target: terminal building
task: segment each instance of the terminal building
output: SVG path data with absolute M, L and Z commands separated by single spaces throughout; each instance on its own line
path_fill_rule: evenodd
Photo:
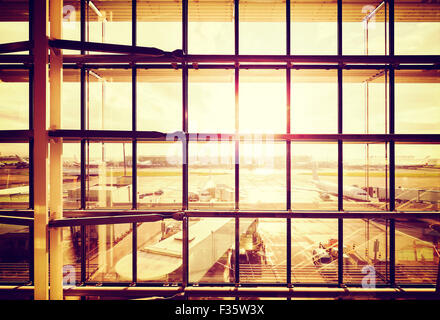
M 78 299 L 305 299 L 439 299 L 440 291 L 440 2 L 426 0 L 147 0 L 10 0 L 0 2 L 0 298 L 47 300 Z

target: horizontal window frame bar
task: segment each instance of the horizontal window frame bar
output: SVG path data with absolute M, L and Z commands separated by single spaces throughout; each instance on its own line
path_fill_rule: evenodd
M 49 47 L 60 49 L 76 50 L 100 52 L 110 53 L 127 54 L 135 54 L 150 57 L 166 57 L 172 59 L 179 59 L 182 57 L 183 53 L 181 49 L 178 49 L 171 52 L 168 52 L 157 48 L 140 46 L 113 44 L 94 42 L 86 42 L 71 40 L 56 39 L 52 39 L 48 41 Z
M 0 142 L 3 143 L 11 142 L 11 143 L 24 141 L 28 141 L 33 138 L 34 133 L 33 130 L 0 130 Z
M 15 225 L 26 226 L 30 227 L 34 225 L 34 218 L 23 217 L 5 216 L 0 216 L 0 224 Z
M 127 215 L 107 216 L 92 217 L 70 218 L 66 218 L 51 220 L 49 223 L 49 228 L 54 228 L 75 226 L 96 225 L 121 224 L 131 223 L 150 222 L 160 221 L 164 219 L 169 219 L 182 220 L 182 215 L 180 212 L 176 212 L 172 214 L 159 214 L 155 213 L 147 214 Z
M 254 297 L 303 298 L 307 297 L 312 298 L 338 298 L 369 297 L 377 299 L 398 298 L 439 299 L 439 297 L 432 288 L 368 288 L 344 287 L 343 288 L 322 286 L 316 287 L 292 287 L 294 288 L 280 287 L 257 286 L 249 287 L 218 287 L 190 286 L 184 287 L 180 286 L 152 287 L 138 286 L 83 286 L 67 287 L 63 288 L 64 296 L 90 296 L 136 298 L 152 296 L 161 296 L 165 297 L 178 295 L 192 297 Z M 8 294 L 24 296 L 33 296 L 34 286 L 23 286 L 5 285 L 0 287 L 0 294 Z
M 392 141 L 399 143 L 440 143 L 440 134 L 294 134 L 242 133 L 238 134 L 230 133 L 190 133 L 186 134 L 182 131 L 178 131 L 167 133 L 155 131 L 133 131 L 103 130 L 49 130 L 49 137 L 56 137 L 75 141 L 101 139 L 119 140 L 124 139 L 131 140 L 135 139 L 139 142 L 146 141 L 175 141 L 187 139 L 190 141 L 236 141 L 234 140 L 247 141 L 264 140 L 271 138 L 275 141 L 297 141 L 336 142 L 341 139 L 344 142 L 375 143 L 389 142 Z M 6 131 L 0 131 L 0 137 L 7 136 Z M 173 136 L 174 140 L 166 139 Z
M 70 226 L 131 223 L 142 222 L 151 222 L 166 219 L 182 220 L 183 216 L 190 218 L 238 218 L 245 219 L 256 218 L 285 219 L 289 218 L 298 219 L 364 219 L 375 219 L 379 218 L 386 219 L 440 219 L 440 211 L 337 211 L 296 211 L 288 210 L 270 211 L 246 210 L 216 211 L 212 210 L 208 211 L 192 210 L 164 210 L 160 211 L 156 210 L 111 210 L 107 209 L 93 210 L 63 210 L 63 218 L 49 221 L 50 228 Z M 29 225 L 33 225 L 33 210 L 0 210 L 0 220 L 12 224 Z
M 16 209 L 18 210 L 10 209 L 1 209 L 0 212 L 0 216 L 4 216 L 20 218 L 33 218 L 34 216 L 34 211 L 32 210 L 26 210 Z
M 0 63 L 4 64 L 11 63 L 33 64 L 33 57 L 32 55 L 20 54 L 0 54 Z
M 131 54 L 111 55 L 89 54 L 87 55 L 65 55 L 63 58 L 64 63 L 84 64 L 99 63 L 152 63 L 156 62 L 181 63 L 235 63 L 289 63 L 293 64 L 312 63 L 327 63 L 340 65 L 347 64 L 366 64 L 370 63 L 377 64 L 397 65 L 402 64 L 430 64 L 435 65 L 440 63 L 440 55 L 396 55 L 392 56 L 382 55 L 368 55 L 364 56 L 360 55 L 284 55 L 205 55 L 203 54 L 185 55 L 181 58 L 169 56 L 151 57 L 145 55 Z
M 356 64 L 345 64 L 341 66 L 337 64 L 290 64 L 241 64 L 237 67 L 240 69 L 280 69 L 284 70 L 288 68 L 295 70 L 300 70 L 304 69 L 309 70 L 335 70 L 341 68 L 345 70 L 379 70 L 390 69 L 390 65 L 382 64 L 368 64 L 364 65 Z M 201 64 L 193 63 L 188 65 L 189 69 L 198 70 L 196 69 L 211 70 L 235 70 L 235 64 Z M 136 68 L 141 70 L 156 69 L 166 69 L 171 70 L 182 69 L 182 64 L 177 64 L 171 63 L 151 64 L 137 63 Z M 124 69 L 129 70 L 133 67 L 131 63 L 126 63 L 110 64 L 87 64 L 83 66 L 87 69 Z M 440 65 L 412 65 L 403 65 L 395 66 L 394 69 L 399 70 L 440 70 Z M 77 64 L 65 63 L 63 69 L 73 70 L 72 69 L 81 70 L 81 65 Z M 16 65 L 17 67 L 30 68 L 26 66 Z M 4 66 L 0 66 L 0 70 L 5 68 Z
M 10 53 L 24 51 L 29 51 L 33 46 L 32 41 L 18 41 L 20 42 L 15 42 L 0 44 L 0 54 Z
M 110 224 L 119 224 L 143 222 L 152 222 L 167 219 L 174 219 L 180 221 L 185 217 L 192 218 L 229 218 L 252 219 L 260 218 L 279 219 L 285 219 L 289 218 L 296 219 L 389 219 L 438 219 L 440 216 L 440 212 L 431 211 L 429 212 L 393 212 L 388 211 L 384 212 L 376 211 L 310 211 L 249 211 L 245 210 L 225 211 L 174 210 L 166 211 L 144 211 L 128 210 L 124 211 L 120 210 L 106 210 L 102 209 L 102 215 L 96 216 L 93 215 L 99 214 L 98 210 L 84 210 L 64 211 L 64 214 L 75 213 L 76 217 L 56 219 L 49 222 L 49 227 L 54 228 L 74 226 Z M 83 214 L 88 216 L 79 216 Z

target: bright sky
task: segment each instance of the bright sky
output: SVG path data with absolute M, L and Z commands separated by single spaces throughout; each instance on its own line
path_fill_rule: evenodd
M 281 69 L 268 79 L 264 71 L 250 71 L 240 70 L 239 122 L 240 132 L 284 133 L 286 128 L 286 103 L 285 74 Z M 189 94 L 189 132 L 220 132 L 233 133 L 235 126 L 235 106 L 233 70 L 227 80 L 203 82 L 197 81 L 197 71 L 191 71 L 190 75 Z M 299 133 L 337 133 L 337 91 L 336 72 L 328 71 L 329 76 L 334 77 L 334 82 L 302 82 L 295 79 L 295 70 L 292 74 L 292 92 L 291 131 Z M 396 88 L 396 133 L 440 133 L 440 83 L 397 83 Z M 181 94 L 180 71 L 170 70 L 177 74 L 173 82 L 138 82 L 138 130 L 155 130 L 169 132 L 181 130 Z M 108 78 L 105 84 L 95 82 L 90 84 L 90 129 L 131 130 L 131 82 L 115 82 Z M 285 54 L 285 23 L 248 23 L 240 22 L 240 54 Z M 292 54 L 336 54 L 336 23 L 316 23 L 292 23 Z M 396 23 L 396 54 L 440 54 L 440 23 Z M 199 23 L 190 22 L 189 27 L 189 53 L 204 53 L 233 54 L 233 22 Z M 25 129 L 27 125 L 28 83 L 0 83 L 0 128 L 5 129 Z M 181 48 L 181 22 L 138 22 L 138 45 L 156 47 L 169 51 Z M 364 107 L 365 103 L 364 87 L 362 83 L 344 83 L 344 133 L 365 133 Z M 383 83 L 370 84 L 369 102 L 370 106 L 369 133 L 385 133 L 385 87 Z M 79 129 L 79 83 L 65 82 L 63 89 L 63 129 Z M 363 54 L 363 23 L 343 23 L 344 54 Z M 131 44 L 131 22 L 108 22 L 105 26 L 105 41 L 110 43 Z M 0 23 L 0 43 L 25 40 L 27 35 L 27 23 Z M 384 54 L 383 22 L 371 26 L 369 41 L 369 54 Z M 67 21 L 64 25 L 64 38 L 79 40 L 79 23 Z M 90 41 L 102 42 L 102 22 L 90 23 Z M 104 96 L 104 116 L 101 114 Z

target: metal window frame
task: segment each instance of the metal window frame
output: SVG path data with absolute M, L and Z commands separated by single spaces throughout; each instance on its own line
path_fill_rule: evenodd
M 136 43 L 137 31 L 137 0 L 132 0 L 132 46 L 93 43 L 86 41 L 86 16 L 87 0 L 81 0 L 81 41 L 73 41 L 54 39 L 48 42 L 53 48 L 80 49 L 82 54 L 64 57 L 65 68 L 81 68 L 81 130 L 49 130 L 49 137 L 61 137 L 65 140 L 81 141 L 81 210 L 73 211 L 64 210 L 65 214 L 73 213 L 93 216 L 50 221 L 50 227 L 55 228 L 80 224 L 82 241 L 81 279 L 83 284 L 88 284 L 86 277 L 86 253 L 85 249 L 86 225 L 129 222 L 133 227 L 133 277 L 132 286 L 146 286 L 137 282 L 137 222 L 150 221 L 160 215 L 160 219 L 177 218 L 182 219 L 183 248 L 182 286 L 184 290 L 193 288 L 189 282 L 188 265 L 188 218 L 193 217 L 226 217 L 235 218 L 235 248 L 240 248 L 239 223 L 241 218 L 286 218 L 286 240 L 287 272 L 285 284 L 270 284 L 293 287 L 291 261 L 292 219 L 305 217 L 334 219 L 338 221 L 338 287 L 344 287 L 342 256 L 343 252 L 343 223 L 344 219 L 386 218 L 389 222 L 389 233 L 390 268 L 389 285 L 396 288 L 395 273 L 395 218 L 424 217 L 438 217 L 438 212 L 395 212 L 395 143 L 440 143 L 440 134 L 395 134 L 394 126 L 395 120 L 395 70 L 410 69 L 440 69 L 440 56 L 395 56 L 394 51 L 394 0 L 385 1 L 389 19 L 385 26 L 389 54 L 380 56 L 353 56 L 343 55 L 342 22 L 342 0 L 337 0 L 337 55 L 316 56 L 304 55 L 291 55 L 291 0 L 286 0 L 286 55 L 239 55 L 239 0 L 234 0 L 234 55 L 188 55 L 188 0 L 182 0 L 182 50 L 163 52 L 150 48 L 138 47 Z M 182 103 L 183 121 L 181 134 L 184 138 L 182 173 L 183 177 L 182 210 L 165 212 L 137 210 L 137 161 L 133 161 L 133 206 L 131 211 L 103 210 L 86 210 L 85 149 L 87 140 L 132 141 L 133 160 L 137 157 L 137 141 L 160 141 L 165 139 L 166 132 L 137 131 L 136 75 L 139 68 L 182 69 Z M 247 137 L 239 134 L 238 116 L 239 76 L 240 69 L 286 69 L 286 132 L 275 135 L 276 140 L 286 142 L 286 210 L 265 212 L 240 210 L 239 199 L 239 143 Z M 194 67 L 202 69 L 235 69 L 235 132 L 217 137 L 228 141 L 235 140 L 235 210 L 227 212 L 205 212 L 188 210 L 188 141 L 198 141 L 199 133 L 188 133 L 188 70 Z M 334 142 L 338 144 L 338 210 L 331 212 L 291 211 L 291 155 L 292 141 L 309 141 Z M 379 142 L 389 146 L 389 212 L 344 212 L 342 195 L 343 181 L 343 144 L 349 142 Z M 291 95 L 292 69 L 335 69 L 338 73 L 338 134 L 296 134 L 291 132 Z M 344 134 L 342 126 L 343 106 L 342 97 L 343 71 L 351 69 L 385 69 L 389 75 L 388 89 L 389 93 L 389 132 L 384 134 Z M 86 73 L 90 68 L 132 68 L 132 131 L 86 130 Z M 29 110 L 30 117 L 29 130 L 15 131 L 0 131 L 0 142 L 9 142 L 13 138 L 28 141 L 30 150 L 33 150 L 33 122 L 31 116 L 33 112 L 32 49 L 33 40 L 31 31 L 29 42 L 0 45 L 0 51 L 14 52 L 29 48 L 31 55 L 0 55 L 0 63 L 22 63 L 28 65 L 30 93 Z M 265 286 L 269 284 L 240 284 L 239 264 L 235 268 L 235 283 L 218 285 L 232 285 L 237 288 L 252 285 Z M 121 53 L 117 56 L 93 54 L 87 54 L 89 50 Z M 33 185 L 30 181 L 29 213 L 33 208 Z M 0 213 L 14 215 L 21 212 L 1 209 Z M 30 178 L 33 174 L 33 157 L 30 151 Z M 32 28 L 32 4 L 29 5 L 30 32 Z M 103 212 L 109 216 L 96 216 L 98 211 Z M 278 65 L 263 64 L 267 62 L 278 62 Z M 437 279 L 437 291 L 440 295 L 440 285 Z M 236 261 L 238 261 L 238 250 L 236 250 Z M 264 290 L 258 293 L 264 295 Z M 0 67 L 7 68 L 7 64 Z

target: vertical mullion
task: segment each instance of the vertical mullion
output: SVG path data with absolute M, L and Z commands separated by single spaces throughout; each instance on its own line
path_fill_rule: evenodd
M 286 144 L 286 209 L 291 211 L 291 141 L 287 139 Z M 291 134 L 291 72 L 290 63 L 288 63 L 286 70 L 286 133 Z M 291 225 L 291 218 L 287 218 L 286 229 L 286 259 L 287 285 L 291 287 Z M 286 55 L 291 55 L 291 35 L 290 31 L 291 23 L 290 9 L 291 5 L 290 0 L 286 0 Z
M 342 140 L 338 140 L 338 211 L 343 211 L 343 144 Z M 343 219 L 339 218 L 338 221 L 338 285 L 343 286 Z M 342 67 L 341 63 L 338 68 L 338 134 L 343 134 L 343 112 L 342 71 Z M 337 51 L 339 58 L 342 58 L 342 0 L 337 0 Z
M 33 167 L 34 167 L 33 158 L 33 136 L 29 141 L 28 151 L 29 157 L 29 208 L 34 210 L 34 189 L 33 176 L 34 172 Z M 33 73 L 34 68 L 32 64 L 28 69 L 29 89 L 29 130 L 33 131 L 34 127 L 33 119 L 34 117 L 33 90 L 34 82 L 33 84 L 34 72 Z M 32 44 L 33 38 L 33 13 L 34 1 L 29 1 L 28 13 L 29 21 L 28 32 L 29 30 L 29 40 Z M 29 55 L 33 55 L 32 45 L 29 49 Z M 33 282 L 33 268 L 30 273 Z M 32 255 L 32 265 L 33 263 L 33 253 Z
M 86 194 L 85 190 L 86 180 L 86 168 L 85 164 L 86 158 L 86 140 L 82 139 L 81 142 L 81 148 L 80 152 L 81 162 L 80 175 L 81 173 L 80 186 L 81 190 L 80 203 L 80 208 L 85 210 L 86 206 Z M 86 111 L 85 113 L 86 105 L 86 70 L 84 66 L 81 67 L 80 80 L 81 84 L 80 91 L 80 103 L 81 131 L 86 130 Z
M 137 223 L 133 223 L 132 226 L 132 284 L 136 284 L 137 280 Z
M 86 9 L 87 5 L 86 0 L 81 0 L 80 5 L 80 40 L 83 44 L 86 40 Z M 85 54 L 85 50 L 81 50 L 81 55 Z
M 389 163 L 390 170 L 389 175 L 390 195 L 389 199 L 390 203 L 390 211 L 395 211 L 395 142 L 390 140 L 389 145 L 390 165 Z M 390 218 L 390 283 L 393 287 L 395 284 L 395 220 Z M 394 112 L 395 100 L 394 94 L 395 76 L 394 69 L 392 66 L 390 69 L 390 84 L 389 111 L 389 120 L 390 134 L 394 134 Z
M 136 46 L 137 36 L 137 0 L 132 0 L 132 46 Z
M 32 285 L 34 282 L 34 256 L 33 252 L 34 244 L 34 227 L 35 226 L 31 225 L 29 227 L 29 281 Z
M 84 66 L 81 66 L 80 81 L 80 116 L 81 120 L 80 127 L 82 131 L 86 130 L 86 115 L 85 111 L 86 105 L 86 82 L 85 84 L 86 76 L 86 71 Z M 80 186 L 81 190 L 80 201 L 80 208 L 84 210 L 86 206 L 85 183 L 85 157 L 86 147 L 85 140 L 81 140 L 81 147 L 80 151 L 81 165 L 80 171 L 81 177 Z M 86 0 L 81 0 L 80 5 L 80 40 L 83 45 L 86 37 Z M 81 55 L 85 54 L 85 50 L 81 50 Z
M 391 135 L 395 133 L 395 71 L 393 66 L 390 66 L 389 77 L 389 132 Z M 390 192 L 390 211 L 395 211 L 395 145 L 394 141 L 390 141 L 389 145 L 390 151 L 390 172 L 389 176 Z M 391 286 L 395 286 L 395 220 L 390 218 L 390 282 Z M 394 5 L 394 0 L 388 0 L 389 8 L 389 55 L 394 56 Z
M 80 125 L 81 131 L 87 130 L 86 129 L 86 70 L 84 66 L 81 66 L 80 81 L 80 93 L 81 97 L 80 104 L 80 113 L 81 121 Z M 85 210 L 86 206 L 86 196 L 85 187 L 86 181 L 85 177 L 86 171 L 85 163 L 86 159 L 86 141 L 82 138 L 80 151 L 81 165 L 80 171 L 81 177 L 80 186 L 81 190 L 80 203 L 80 208 Z M 80 226 L 81 244 L 81 284 L 85 283 L 86 279 L 86 265 L 85 226 Z M 81 0 L 81 5 L 80 9 L 81 13 L 80 26 L 80 38 L 82 45 L 86 40 L 86 0 Z M 85 54 L 85 50 L 81 50 L 81 55 Z
M 234 81 L 235 91 L 235 132 L 236 136 L 235 141 L 235 204 L 235 210 L 237 210 L 239 210 L 239 196 L 240 192 L 239 187 L 239 119 L 239 64 L 236 59 L 235 67 Z M 239 215 L 238 211 L 235 220 L 235 286 L 239 285 L 240 281 L 239 254 L 240 248 L 240 238 Z M 239 54 L 239 0 L 234 0 L 234 51 L 236 58 Z
M 81 282 L 83 285 L 86 281 L 86 226 L 82 226 L 80 227 L 81 243 Z
M 136 210 L 138 205 L 137 202 L 137 140 L 133 138 L 132 143 L 132 206 L 133 210 Z M 137 129 L 137 89 L 137 69 L 135 65 L 132 68 L 132 130 L 134 133 Z M 132 226 L 132 278 L 133 285 L 137 282 L 137 223 L 133 223 Z M 136 21 L 133 21 L 134 26 Z M 134 0 L 135 4 L 136 0 Z
M 34 173 L 33 166 L 33 137 L 29 141 L 28 149 L 29 159 L 29 208 L 34 210 L 34 188 L 33 177 Z M 31 66 L 28 71 L 29 85 L 29 130 L 33 131 L 34 127 L 33 121 L 34 115 L 33 116 L 34 111 L 33 96 L 33 86 L 34 88 L 33 79 L 34 76 L 33 71 L 33 66 Z M 31 14 L 28 16 L 30 17 L 33 15 Z M 30 2 L 33 3 L 33 1 Z
M 136 210 L 138 206 L 137 201 L 137 140 L 133 138 L 132 143 L 132 206 L 133 210 Z M 135 64 L 132 67 L 132 130 L 134 133 L 137 129 L 137 69 Z M 132 281 L 134 285 L 137 281 L 137 223 L 133 223 L 132 226 Z M 132 46 L 136 46 L 137 34 L 137 0 L 132 0 Z
M 135 211 L 138 207 L 137 200 L 137 139 L 133 139 L 132 142 L 132 207 Z M 132 70 L 132 130 L 134 134 L 137 130 L 137 67 L 133 65 Z
M 182 64 L 182 121 L 183 119 L 182 127 L 184 134 L 184 138 L 182 142 L 183 155 L 182 153 L 183 161 L 182 166 L 183 184 L 182 188 L 183 192 L 182 206 L 184 211 L 188 209 L 188 68 L 186 58 Z M 182 266 L 182 280 L 184 287 L 188 285 L 189 277 L 189 259 L 188 218 L 185 214 L 182 223 L 183 243 Z M 182 0 L 182 47 L 184 58 L 188 53 L 188 0 Z

